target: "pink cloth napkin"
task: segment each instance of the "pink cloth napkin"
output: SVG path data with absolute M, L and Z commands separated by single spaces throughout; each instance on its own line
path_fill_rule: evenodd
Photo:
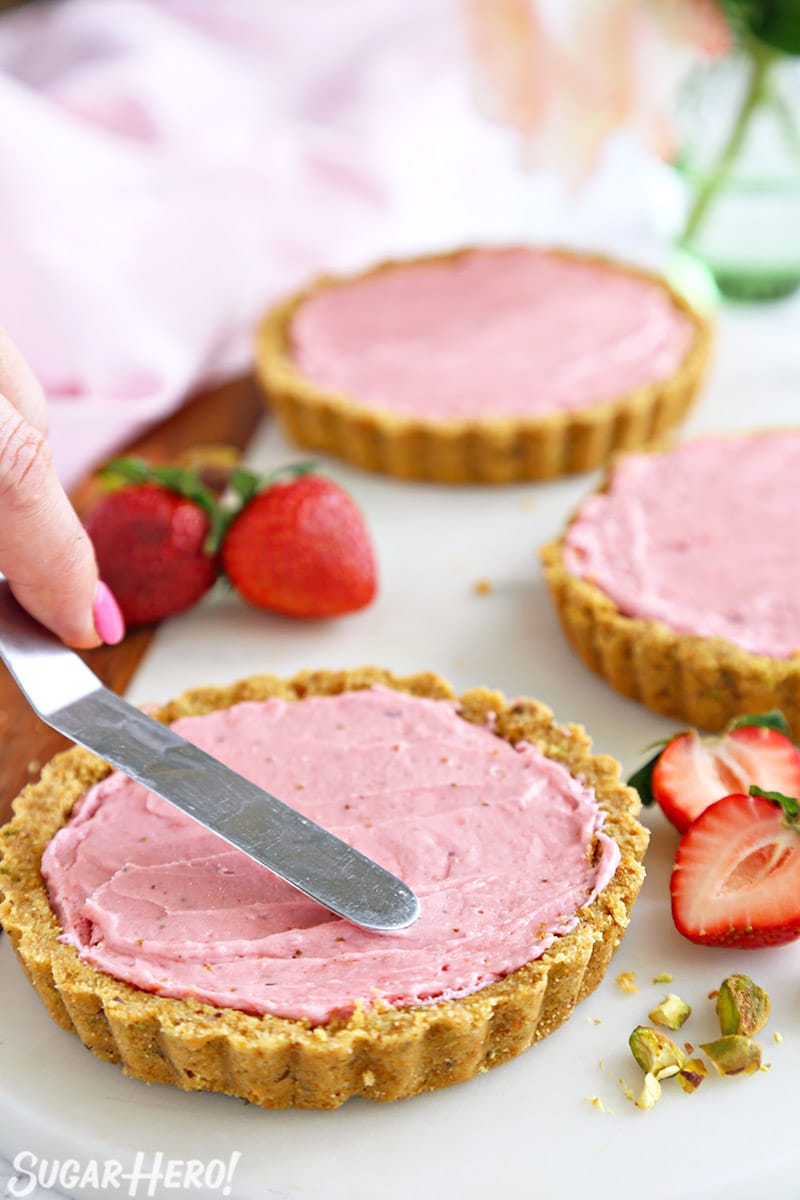
M 51 407 L 51 442 L 62 479 L 67 486 L 114 448 L 178 405 L 193 387 L 247 366 L 254 323 L 268 301 L 323 268 L 346 266 L 349 260 L 381 252 L 393 217 L 398 165 L 387 149 L 393 138 L 413 163 L 413 137 L 403 121 L 417 95 L 454 68 L 454 20 L 446 5 L 430 5 L 429 0 L 224 0 L 53 0 L 14 11 L 0 20 L 0 316 L 44 383 Z

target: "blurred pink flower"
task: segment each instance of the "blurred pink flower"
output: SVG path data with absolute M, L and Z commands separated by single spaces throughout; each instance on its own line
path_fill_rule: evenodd
M 460 0 L 472 57 L 479 102 L 489 116 L 519 131 L 527 157 L 533 164 L 556 167 L 573 184 L 591 172 L 605 138 L 622 126 L 632 126 L 656 152 L 666 156 L 671 147 L 669 117 L 677 85 L 697 55 L 718 56 L 731 49 L 731 33 L 720 7 L 712 0 Z

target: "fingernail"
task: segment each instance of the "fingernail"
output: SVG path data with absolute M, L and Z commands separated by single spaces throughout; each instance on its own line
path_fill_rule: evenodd
M 105 644 L 115 645 L 122 641 L 125 635 L 125 621 L 118 604 L 112 592 L 104 582 L 99 581 L 96 588 L 93 609 L 93 618 L 96 632 Z

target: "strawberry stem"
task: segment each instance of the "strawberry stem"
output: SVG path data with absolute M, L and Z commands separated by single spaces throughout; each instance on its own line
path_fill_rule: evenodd
M 296 478 L 316 471 L 316 464 L 310 461 L 279 466 L 263 476 L 247 468 L 239 467 L 231 473 L 228 483 L 229 491 L 237 498 L 230 511 L 233 516 L 248 504 L 256 494 L 267 489 L 283 477 Z
M 230 474 L 228 485 L 222 504 L 217 504 L 217 516 L 212 522 L 212 528 L 207 544 L 209 552 L 216 552 L 221 545 L 227 531 L 232 522 L 257 494 L 266 490 L 284 477 L 292 479 L 314 472 L 317 464 L 312 461 L 281 465 L 265 475 L 261 475 L 247 468 L 237 467 Z
M 745 716 L 739 718 L 732 722 L 728 728 L 731 730 L 754 726 L 766 727 L 782 734 L 791 740 L 791 728 L 786 718 L 780 710 L 775 709 L 761 714 Z
M 779 792 L 765 790 L 755 785 L 751 785 L 749 789 L 750 795 L 765 799 L 780 807 L 787 822 L 797 823 L 800 813 L 800 803 L 797 798 L 787 796 Z
M 249 469 L 238 467 L 231 474 L 228 481 L 228 489 L 236 498 L 237 502 L 230 511 L 237 512 L 247 505 L 260 488 L 261 484 L 261 477 Z

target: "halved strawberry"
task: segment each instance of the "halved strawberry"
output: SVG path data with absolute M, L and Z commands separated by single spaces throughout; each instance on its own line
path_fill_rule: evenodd
M 684 732 L 671 739 L 655 758 L 631 779 L 632 784 L 650 792 L 642 798 L 655 800 L 679 831 L 684 832 L 695 818 L 713 802 L 733 792 L 747 792 L 751 784 L 790 796 L 800 795 L 800 752 L 787 735 L 788 727 L 780 714 L 775 712 L 755 717 L 740 718 L 729 730 L 719 737 L 701 737 L 694 731 Z
M 800 806 L 797 800 L 755 788 L 752 794 L 733 793 L 713 803 L 692 823 L 679 844 L 670 884 L 673 920 L 680 933 L 698 944 L 744 949 L 779 945 L 800 938 Z

